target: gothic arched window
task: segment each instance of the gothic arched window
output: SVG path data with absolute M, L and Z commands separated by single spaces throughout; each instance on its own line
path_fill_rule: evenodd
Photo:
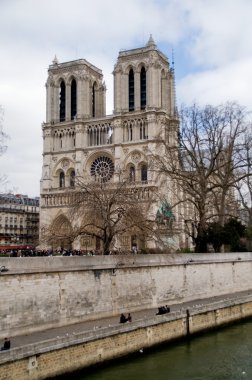
M 59 109 L 60 115 L 59 113 L 60 121 L 60 122 L 65 121 L 65 116 L 66 112 L 65 108 L 66 104 L 66 88 L 64 80 L 63 82 L 62 80 L 60 85 L 59 102 Z
M 71 120 L 73 120 L 75 116 L 76 118 L 77 112 L 77 84 L 75 79 L 73 79 L 71 83 Z
M 73 169 L 70 174 L 70 187 L 74 187 L 75 185 L 75 172 Z
M 129 130 L 129 141 L 132 141 L 133 139 L 133 128 L 132 123 L 130 123 Z
M 95 108 L 96 102 L 96 94 L 97 86 L 96 81 L 93 85 L 92 90 L 92 117 L 95 117 L 96 111 L 96 106 Z
M 59 186 L 60 188 L 64 188 L 65 186 L 65 176 L 64 172 L 61 171 L 59 177 Z
M 141 168 L 141 181 L 143 182 L 147 182 L 148 178 L 147 173 L 147 165 L 143 165 Z
M 135 168 L 132 164 L 132 166 L 130 166 L 129 172 L 129 176 L 130 182 L 135 182 Z
M 141 110 L 144 110 L 146 107 L 146 71 L 144 67 L 142 67 L 140 75 L 140 91 L 141 97 L 140 101 L 141 105 Z
M 128 80 L 129 88 L 129 111 L 134 111 L 134 73 L 132 68 L 129 72 L 129 82 Z

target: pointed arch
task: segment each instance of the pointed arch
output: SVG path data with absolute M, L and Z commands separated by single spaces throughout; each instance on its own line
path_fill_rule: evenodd
M 75 187 L 75 170 L 71 170 L 70 175 L 70 187 Z
M 96 99 L 97 87 L 98 87 L 96 82 L 95 81 L 92 87 L 92 117 L 95 117 L 96 115 Z
M 73 78 L 71 82 L 71 120 L 72 120 L 76 117 L 77 113 L 77 83 L 75 79 Z
M 129 111 L 134 111 L 135 107 L 134 100 L 135 91 L 134 84 L 134 72 L 132 68 L 131 68 L 129 72 L 128 83 L 129 105 Z
M 143 67 L 141 68 L 140 77 L 140 104 L 141 110 L 145 110 L 146 106 L 146 71 L 145 67 Z
M 59 116 L 60 122 L 65 121 L 66 111 L 66 86 L 64 80 L 61 80 L 59 90 Z
M 141 181 L 146 183 L 148 180 L 148 169 L 146 164 L 143 164 L 141 167 Z
M 132 163 L 129 168 L 129 178 L 130 182 L 135 182 L 135 176 L 136 174 L 135 167 Z
M 65 215 L 61 214 L 55 218 L 50 227 L 51 234 L 50 239 L 54 248 L 58 247 L 66 249 L 70 249 L 72 244 L 73 238 L 73 230 L 71 224 L 69 220 Z
M 64 188 L 65 186 L 65 175 L 63 171 L 60 171 L 59 176 L 59 186 L 60 188 Z

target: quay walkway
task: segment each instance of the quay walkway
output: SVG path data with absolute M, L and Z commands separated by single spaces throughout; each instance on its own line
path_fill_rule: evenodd
M 51 339 L 60 338 L 81 333 L 85 333 L 95 331 L 100 328 L 116 326 L 119 325 L 119 321 L 120 315 L 116 316 L 112 316 L 107 318 L 97 319 L 60 327 L 48 329 L 44 331 L 33 332 L 25 335 L 15 336 L 10 336 L 11 342 L 11 348 L 24 348 L 24 346 L 41 342 Z M 252 296 L 252 290 L 247 290 L 245 291 L 208 298 L 202 299 L 198 299 L 188 302 L 173 304 L 168 304 L 171 312 L 174 312 L 184 310 L 191 310 L 200 306 L 209 305 L 219 302 L 228 302 L 237 301 L 244 298 Z M 158 309 L 149 309 L 133 312 L 130 310 L 121 310 L 126 315 L 131 312 L 132 320 L 133 322 L 151 319 L 156 315 Z

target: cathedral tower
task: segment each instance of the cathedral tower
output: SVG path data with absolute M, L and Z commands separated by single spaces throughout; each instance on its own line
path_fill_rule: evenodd
M 167 58 L 157 47 L 151 36 L 146 46 L 135 49 L 120 51 L 113 73 L 114 77 L 114 111 L 112 116 L 105 116 L 105 93 L 106 89 L 103 79 L 102 71 L 84 59 L 62 63 L 54 59 L 53 64 L 49 66 L 46 86 L 47 92 L 47 105 L 46 122 L 42 125 L 44 142 L 43 153 L 43 167 L 41 185 L 41 226 L 61 226 L 65 224 L 68 229 L 72 227 L 66 216 L 66 211 L 69 205 L 69 189 L 74 188 L 74 180 L 76 175 L 91 179 L 97 174 L 101 175 L 101 167 L 106 167 L 104 174 L 111 183 L 120 180 L 120 173 L 124 173 L 133 182 L 140 198 L 144 200 L 150 190 L 160 194 L 160 198 L 168 199 L 170 205 L 174 203 L 173 195 L 167 191 L 167 181 L 152 170 L 152 152 L 162 154 L 160 139 L 169 144 L 177 145 L 178 127 L 179 123 L 176 111 L 174 84 L 174 73 Z M 137 236 L 124 235 L 120 242 L 122 249 L 131 249 L 133 244 L 141 245 Z M 168 237 L 173 250 L 178 248 L 180 243 L 177 235 Z M 161 207 L 158 200 L 151 210 L 154 216 Z M 97 248 L 98 243 L 90 239 L 87 248 Z M 179 225 L 179 211 L 177 206 L 174 210 L 174 217 Z M 83 248 L 82 241 L 74 242 L 74 248 Z M 66 246 L 68 242 L 62 241 L 62 245 Z

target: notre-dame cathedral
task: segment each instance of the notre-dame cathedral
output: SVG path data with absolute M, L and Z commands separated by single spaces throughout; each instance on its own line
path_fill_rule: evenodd
M 145 47 L 120 51 L 113 71 L 114 79 L 114 106 L 113 115 L 106 116 L 106 89 L 101 70 L 84 59 L 61 63 L 55 58 L 49 67 L 46 85 L 46 122 L 42 124 L 43 134 L 43 165 L 41 185 L 41 197 L 40 226 L 56 226 L 63 223 L 69 224 L 66 213 L 69 202 L 69 188 L 73 187 L 76 175 L 93 178 L 96 174 L 104 176 L 104 180 L 119 181 L 118 173 L 123 172 L 128 174 L 143 199 L 148 196 L 148 191 L 153 188 L 161 195 L 156 202 L 153 213 L 162 213 L 162 198 L 172 207 L 173 227 L 165 232 L 163 238 L 165 244 L 173 251 L 185 246 L 185 237 L 183 231 L 183 211 L 180 206 L 175 206 L 174 192 L 171 192 L 166 180 L 151 169 L 153 152 L 162 154 L 160 139 L 173 146 L 177 144 L 179 123 L 178 116 L 176 111 L 174 71 L 167 58 L 157 47 L 151 36 Z M 140 249 L 145 243 L 132 233 L 120 237 L 121 248 L 130 250 L 134 244 Z M 95 249 L 99 243 L 90 237 L 88 243 L 85 239 L 85 248 L 81 239 L 75 242 L 73 248 L 82 249 L 86 248 Z

